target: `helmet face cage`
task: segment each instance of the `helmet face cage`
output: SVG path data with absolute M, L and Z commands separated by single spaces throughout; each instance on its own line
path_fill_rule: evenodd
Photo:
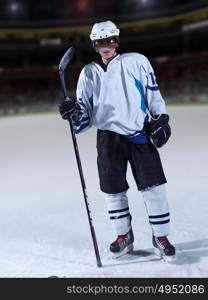
M 119 37 L 117 36 L 112 36 L 110 37 L 109 37 L 102 39 L 93 40 L 92 43 L 93 48 L 98 52 L 99 50 L 99 48 L 105 47 L 113 49 L 118 48 L 119 44 Z

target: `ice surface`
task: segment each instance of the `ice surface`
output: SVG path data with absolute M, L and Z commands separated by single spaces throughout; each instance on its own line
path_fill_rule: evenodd
M 168 264 L 161 261 L 154 256 L 151 240 L 151 232 L 141 194 L 137 190 L 130 170 L 128 170 L 128 180 L 130 187 L 128 194 L 135 239 L 134 251 L 132 255 L 127 255 L 117 260 L 110 259 L 108 251 L 109 243 L 115 239 L 115 234 L 109 221 L 103 196 L 99 189 L 99 184 L 96 163 L 96 130 L 92 129 L 85 133 L 81 134 L 77 137 L 92 215 L 103 267 L 97 268 L 87 216 L 68 123 L 62 120 L 58 114 L 50 114 L 16 117 L 0 118 L 0 134 L 1 138 L 0 157 L 1 161 L 0 176 L 1 205 L 0 210 L 0 277 L 48 277 L 54 275 L 67 277 L 208 277 L 208 200 L 207 195 L 208 171 L 208 141 L 207 137 L 208 123 L 208 106 L 173 107 L 168 107 L 172 132 L 172 136 L 168 143 L 160 151 L 161 157 L 168 182 L 167 187 L 171 217 L 171 233 L 169 237 L 176 247 L 177 251 L 177 257 L 174 263 Z

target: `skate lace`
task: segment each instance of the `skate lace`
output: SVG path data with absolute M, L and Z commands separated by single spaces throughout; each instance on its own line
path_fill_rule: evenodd
M 115 242 L 116 243 L 120 245 L 122 245 L 126 244 L 127 239 L 127 235 L 120 235 L 122 236 L 118 236 Z
M 159 241 L 158 242 L 165 248 L 169 248 L 172 247 L 172 246 L 166 237 L 158 237 L 155 239 Z

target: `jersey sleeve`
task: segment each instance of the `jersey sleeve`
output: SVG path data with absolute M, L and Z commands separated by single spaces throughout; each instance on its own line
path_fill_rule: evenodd
M 166 109 L 165 102 L 162 96 L 157 83 L 155 74 L 153 69 L 149 61 L 146 57 L 143 56 L 142 62 L 140 66 L 141 70 L 141 74 L 143 85 L 144 95 L 146 104 L 150 112 L 153 116 L 166 113 Z
M 89 129 L 92 125 L 91 120 L 92 120 L 93 100 L 92 80 L 90 76 L 89 72 L 86 67 L 84 67 L 81 72 L 78 80 L 76 94 L 77 100 L 77 104 L 79 105 L 81 112 L 81 118 L 77 121 L 73 121 L 73 125 L 74 131 L 77 134 L 85 131 Z

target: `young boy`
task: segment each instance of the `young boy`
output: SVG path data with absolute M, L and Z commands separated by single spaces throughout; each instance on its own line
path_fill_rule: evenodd
M 131 224 L 131 216 L 128 204 L 127 191 L 129 187 L 126 179 L 127 165 L 129 161 L 138 189 L 142 193 L 152 231 L 152 239 L 154 247 L 161 257 L 172 258 L 175 254 L 175 249 L 168 239 L 170 218 L 165 186 L 166 180 L 157 148 L 166 143 L 170 135 L 169 118 L 166 112 L 165 103 L 160 93 L 151 64 L 145 56 L 138 53 L 117 54 L 117 49 L 119 45 L 119 30 L 113 22 L 106 21 L 94 24 L 90 37 L 94 49 L 100 56 L 100 60 L 86 65 L 82 70 L 79 77 L 77 88 L 77 101 L 67 98 L 59 106 L 60 112 L 63 119 L 72 119 L 75 134 L 82 132 L 94 125 L 97 129 L 97 148 L 98 154 L 97 163 L 101 190 L 105 196 L 109 216 L 117 235 L 116 240 L 110 244 L 110 252 L 116 257 L 123 255 L 133 249 L 134 236 Z M 148 120 L 151 113 L 152 120 Z

